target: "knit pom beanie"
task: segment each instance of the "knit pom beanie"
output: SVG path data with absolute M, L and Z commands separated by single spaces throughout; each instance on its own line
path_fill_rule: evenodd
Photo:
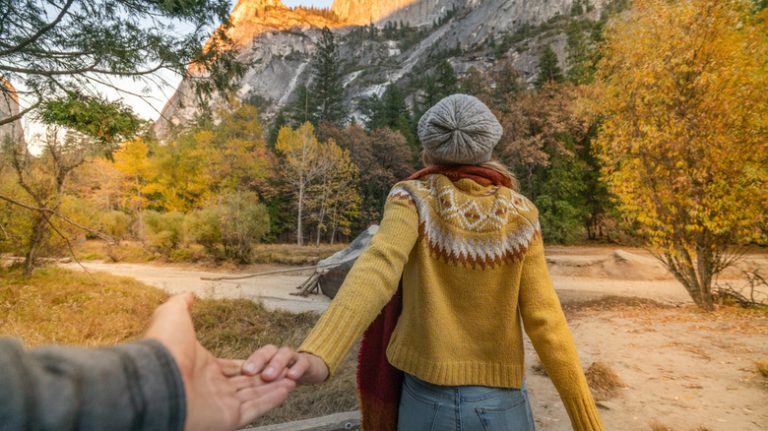
M 454 94 L 444 98 L 432 107 L 420 118 L 417 129 L 418 135 L 427 156 L 432 163 L 453 165 L 458 164 L 480 164 L 490 160 L 493 148 L 501 138 L 503 130 L 501 125 L 487 106 L 474 96 L 463 94 Z

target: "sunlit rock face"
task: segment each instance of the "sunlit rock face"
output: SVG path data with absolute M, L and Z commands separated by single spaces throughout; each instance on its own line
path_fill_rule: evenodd
M 558 55 L 564 68 L 566 38 L 562 30 L 533 31 L 502 52 L 488 48 L 490 38 L 500 41 L 504 35 L 536 27 L 556 17 L 569 17 L 575 0 L 335 0 L 330 9 L 337 15 L 287 8 L 278 0 L 242 0 L 233 8 L 230 35 L 238 46 L 239 58 L 249 64 L 248 72 L 235 84 L 235 96 L 242 100 L 263 101 L 262 116 L 268 121 L 283 107 L 295 98 L 297 88 L 311 80 L 310 61 L 316 48 L 321 28 L 325 26 L 333 29 L 343 62 L 345 92 L 350 111 L 357 120 L 364 120 L 361 110 L 362 102 L 373 94 L 381 95 L 389 83 L 407 83 L 415 69 L 421 73 L 433 66 L 433 54 L 461 47 L 462 53 L 446 58 L 460 76 L 472 67 L 484 70 L 492 68 L 501 60 L 510 61 L 528 81 L 534 81 L 542 46 L 551 46 Z M 183 81 L 166 105 L 153 130 L 161 140 L 166 138 L 174 126 L 182 128 L 191 122 L 201 111 L 189 81 Z M 411 45 L 401 46 L 399 41 L 355 37 L 355 28 L 372 23 L 381 28 L 389 21 L 396 23 L 403 22 L 422 29 L 424 36 Z M 590 0 L 589 18 L 595 19 L 609 0 Z M 225 96 L 214 94 L 207 101 L 212 113 L 226 105 Z
M 9 82 L 4 79 L 0 78 L 0 119 L 7 118 L 18 114 L 19 110 L 18 97 L 15 88 Z M 19 143 L 23 141 L 24 135 L 20 119 L 13 122 L 0 126 L 0 146 L 5 144 L 6 140 L 10 139 L 13 142 Z

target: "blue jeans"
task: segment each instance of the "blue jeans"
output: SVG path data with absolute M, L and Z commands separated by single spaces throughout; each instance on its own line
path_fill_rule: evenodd
M 405 372 L 399 408 L 398 431 L 535 431 L 535 425 L 524 381 L 521 388 L 498 388 L 479 386 L 440 386 L 423 381 Z

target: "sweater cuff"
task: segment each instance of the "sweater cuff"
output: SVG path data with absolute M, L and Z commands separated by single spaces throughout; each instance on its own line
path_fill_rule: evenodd
M 571 421 L 572 425 L 574 431 L 603 431 L 604 427 L 597 411 L 595 402 L 588 388 L 580 396 L 573 398 L 564 398 L 563 402 Z
M 333 376 L 356 340 L 366 328 L 366 323 L 362 318 L 359 313 L 338 304 L 332 304 L 323 315 L 314 328 L 298 349 L 299 352 L 307 352 L 319 357 L 324 360 L 329 369 L 329 376 Z

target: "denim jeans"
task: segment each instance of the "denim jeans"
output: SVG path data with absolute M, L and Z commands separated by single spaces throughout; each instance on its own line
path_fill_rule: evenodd
M 535 425 L 524 381 L 521 388 L 496 388 L 480 386 L 441 386 L 422 381 L 405 372 L 399 409 L 398 431 L 535 431 Z

